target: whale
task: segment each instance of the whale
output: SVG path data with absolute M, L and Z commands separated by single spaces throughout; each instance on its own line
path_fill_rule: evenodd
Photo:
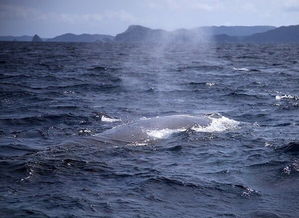
M 143 142 L 147 142 L 155 140 L 160 137 L 153 133 L 173 132 L 184 131 L 193 127 L 205 127 L 211 124 L 211 119 L 206 116 L 202 115 L 195 116 L 193 115 L 169 115 L 167 116 L 156 116 L 158 117 L 140 119 L 129 123 L 120 125 L 113 128 L 105 131 L 96 135 L 96 137 L 102 140 L 107 141 L 107 140 L 112 141 L 122 142 L 129 143 Z

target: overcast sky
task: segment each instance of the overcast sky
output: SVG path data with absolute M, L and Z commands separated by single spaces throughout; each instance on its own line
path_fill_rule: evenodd
M 177 28 L 189 28 L 210 25 L 272 25 L 277 26 L 286 25 L 299 24 L 299 0 L 0 0 L 0 35 L 32 35 L 36 33 L 43 37 L 50 37 L 69 32 L 78 34 L 83 33 L 102 33 L 114 35 L 124 31 L 130 24 L 138 24 L 153 28 L 162 28 L 168 30 L 173 30 Z

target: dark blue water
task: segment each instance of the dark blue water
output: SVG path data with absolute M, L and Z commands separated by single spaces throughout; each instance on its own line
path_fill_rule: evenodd
M 294 44 L 274 45 L 258 44 L 160 45 L 53 43 L 13 43 L 0 43 L 0 101 L 0 213 L 1 217 L 171 217 L 299 217 L 299 211 L 299 63 L 299 45 Z M 102 142 L 96 135 L 117 126 L 147 118 L 178 114 L 196 115 L 202 114 L 214 121 L 210 126 L 203 128 L 192 128 L 167 134 L 155 132 L 153 141 L 144 143 L 130 143 Z

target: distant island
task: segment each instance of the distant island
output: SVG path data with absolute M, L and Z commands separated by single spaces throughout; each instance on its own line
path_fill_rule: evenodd
M 134 25 L 129 27 L 126 31 L 115 36 L 114 41 L 129 42 L 144 42 L 148 41 L 153 42 L 157 42 L 164 39 L 169 40 L 180 42 L 196 41 L 203 42 L 207 42 L 211 41 L 218 42 L 225 42 L 236 43 L 240 42 L 265 43 L 299 43 L 299 25 L 289 26 L 276 27 L 272 26 L 218 26 L 202 27 L 191 29 L 181 29 L 173 31 L 167 31 L 159 29 L 152 29 L 142 26 Z
M 96 34 L 84 34 L 76 35 L 71 33 L 67 33 L 67 34 L 60 35 L 46 41 L 55 42 L 89 42 L 106 41 L 111 41 L 115 38 L 114 37 L 110 35 Z
M 189 41 L 206 42 L 212 41 L 217 42 L 222 42 L 237 43 L 241 42 L 252 43 L 299 43 L 299 25 L 275 27 L 273 26 L 208 26 L 189 29 L 180 29 L 172 31 L 168 31 L 160 29 L 153 29 L 138 25 L 131 25 L 122 33 L 116 35 L 116 36 L 100 34 L 82 34 L 78 35 L 69 33 L 57 36 L 53 38 L 43 39 L 37 35 L 33 36 L 0 36 L 0 41 L 26 41 L 39 42 L 43 41 L 48 42 L 159 42 L 165 40 L 170 40 L 176 42 L 187 42 Z
M 42 39 L 36 34 L 35 34 L 32 39 L 32 42 L 42 42 Z

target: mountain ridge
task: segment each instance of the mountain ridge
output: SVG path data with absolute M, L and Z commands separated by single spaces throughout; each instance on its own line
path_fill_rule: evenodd
M 42 38 L 43 41 L 50 42 L 157 42 L 165 40 L 176 42 L 208 42 L 208 40 L 213 40 L 216 42 L 228 42 L 265 43 L 270 43 L 299 42 L 299 25 L 294 25 L 277 27 L 271 26 L 206 26 L 189 29 L 182 28 L 171 31 L 160 29 L 151 29 L 151 28 L 139 25 L 130 25 L 125 31 L 114 36 L 105 34 L 89 34 L 85 33 L 81 34 L 66 33 L 55 37 L 46 39 Z M 0 36 L 0 41 L 31 41 L 35 37 L 23 35 L 25 36 Z
M 180 29 L 173 31 L 167 31 L 163 30 L 146 28 L 142 26 L 137 25 L 129 26 L 127 30 L 115 36 L 115 41 L 128 42 L 157 42 L 162 41 L 166 39 L 170 41 L 179 42 L 211 42 L 211 40 L 215 42 L 246 43 L 299 43 L 299 25 L 294 25 L 277 27 L 269 26 L 212 26 L 202 27 L 191 29 Z
M 289 26 L 282 26 L 266 32 L 262 33 L 257 33 L 246 38 L 245 41 L 262 42 L 273 42 L 271 43 L 279 42 L 285 42 L 283 43 L 292 42 L 299 42 L 299 25 L 293 25 Z
M 77 34 L 70 33 L 66 33 L 64 34 L 63 34 L 47 40 L 47 41 L 52 42 L 88 42 L 105 41 L 109 41 L 113 40 L 114 37 L 110 35 L 100 34 L 89 34 L 85 33 L 77 35 Z

